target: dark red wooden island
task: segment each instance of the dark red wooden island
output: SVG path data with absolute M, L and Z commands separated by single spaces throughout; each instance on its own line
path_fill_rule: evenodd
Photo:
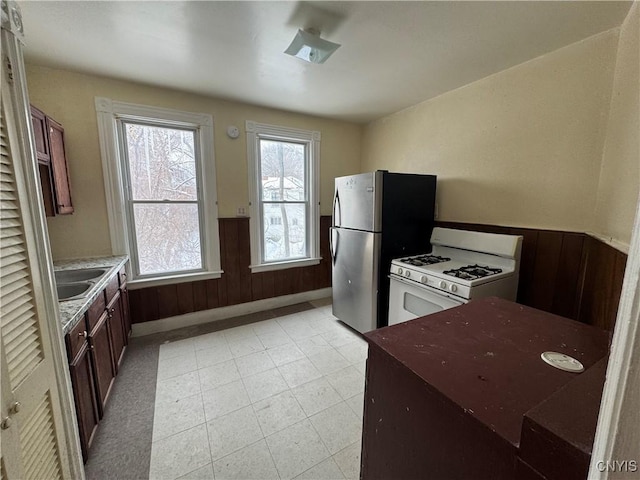
M 609 333 L 590 326 L 497 298 L 488 298 L 405 323 L 373 331 L 365 335 L 369 345 L 365 399 L 361 476 L 365 479 L 449 479 L 584 478 L 587 472 L 606 367 Z M 578 374 L 559 370 L 545 363 L 539 356 L 546 351 L 562 352 L 577 359 L 585 366 L 585 372 Z

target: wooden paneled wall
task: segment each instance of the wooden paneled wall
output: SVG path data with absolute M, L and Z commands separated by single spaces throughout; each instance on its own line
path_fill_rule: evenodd
M 519 303 L 611 330 L 615 322 L 627 255 L 592 237 L 579 233 L 449 222 L 438 222 L 438 226 L 478 231 L 522 235 L 523 239 L 518 296 Z M 320 265 L 251 274 L 250 269 L 249 218 L 220 218 L 221 262 L 224 273 L 220 279 L 182 283 L 129 291 L 133 323 L 145 322 L 187 313 L 324 288 L 331 286 L 331 266 L 328 241 L 331 216 L 323 216 L 320 221 L 321 257 Z
M 583 322 L 595 325 L 605 329 L 612 330 L 615 323 L 622 288 L 623 280 L 627 259 L 627 255 L 600 241 L 590 236 L 585 236 L 585 247 L 583 251 L 583 262 L 584 268 L 582 282 L 581 294 L 577 319 Z
M 322 260 L 319 265 L 251 274 L 249 267 L 251 256 L 250 255 L 249 218 L 220 218 L 219 223 L 220 235 L 221 265 L 224 273 L 220 279 L 207 280 L 130 290 L 130 299 L 132 322 L 139 323 L 209 309 L 324 288 L 331 286 L 331 266 L 328 242 L 331 216 L 323 216 L 320 220 L 320 253 Z
M 618 307 L 627 255 L 608 245 L 586 234 L 578 233 L 450 222 L 438 222 L 438 226 L 469 230 L 518 235 L 523 235 L 523 245 L 521 259 L 519 288 L 517 301 L 522 304 L 609 330 L 613 329 Z

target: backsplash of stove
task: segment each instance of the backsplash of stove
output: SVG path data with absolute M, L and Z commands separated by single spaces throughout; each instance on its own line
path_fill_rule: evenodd
M 451 222 L 436 222 L 436 226 L 486 232 L 519 235 L 524 236 L 520 267 L 520 278 L 517 302 L 565 317 L 570 318 L 608 330 L 612 330 L 615 322 L 627 257 L 624 253 L 588 235 L 579 233 Z

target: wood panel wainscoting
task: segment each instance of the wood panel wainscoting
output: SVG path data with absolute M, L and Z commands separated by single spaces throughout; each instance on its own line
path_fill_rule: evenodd
M 519 303 L 609 330 L 613 329 L 620 297 L 627 255 L 595 238 L 581 233 L 450 222 L 437 222 L 437 226 L 495 233 L 522 235 L 523 239 L 518 296 Z M 331 286 L 331 266 L 328 241 L 331 216 L 322 216 L 320 220 L 320 247 L 322 260 L 319 265 L 251 274 L 249 267 L 250 257 L 249 218 L 223 218 L 219 220 L 222 268 L 225 272 L 220 279 L 200 281 L 130 290 L 131 315 L 134 323 L 146 322 L 183 314 L 324 288 Z
M 523 239 L 518 296 L 517 301 L 522 304 L 609 330 L 613 330 L 615 322 L 627 258 L 626 254 L 589 235 L 580 233 L 451 222 L 437 222 L 438 226 L 444 227 L 504 234 L 522 235 Z
M 239 304 L 258 300 L 320 289 L 331 286 L 331 265 L 328 241 L 331 216 L 321 216 L 320 221 L 320 255 L 322 259 L 318 265 L 257 273 L 251 273 L 249 266 L 251 257 L 250 248 L 249 218 L 219 218 L 221 265 L 224 272 L 220 279 L 206 280 L 129 290 L 132 323 L 140 323 L 205 310 Z

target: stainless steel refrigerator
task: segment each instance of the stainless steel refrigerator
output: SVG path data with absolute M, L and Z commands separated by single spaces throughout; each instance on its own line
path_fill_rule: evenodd
M 436 177 L 432 175 L 393 173 L 379 170 L 374 172 L 336 178 L 333 205 L 333 225 L 330 231 L 330 247 L 332 262 L 333 315 L 356 330 L 362 333 L 387 325 L 390 263 L 393 258 L 431 252 L 429 240 L 433 226 L 436 185 Z

